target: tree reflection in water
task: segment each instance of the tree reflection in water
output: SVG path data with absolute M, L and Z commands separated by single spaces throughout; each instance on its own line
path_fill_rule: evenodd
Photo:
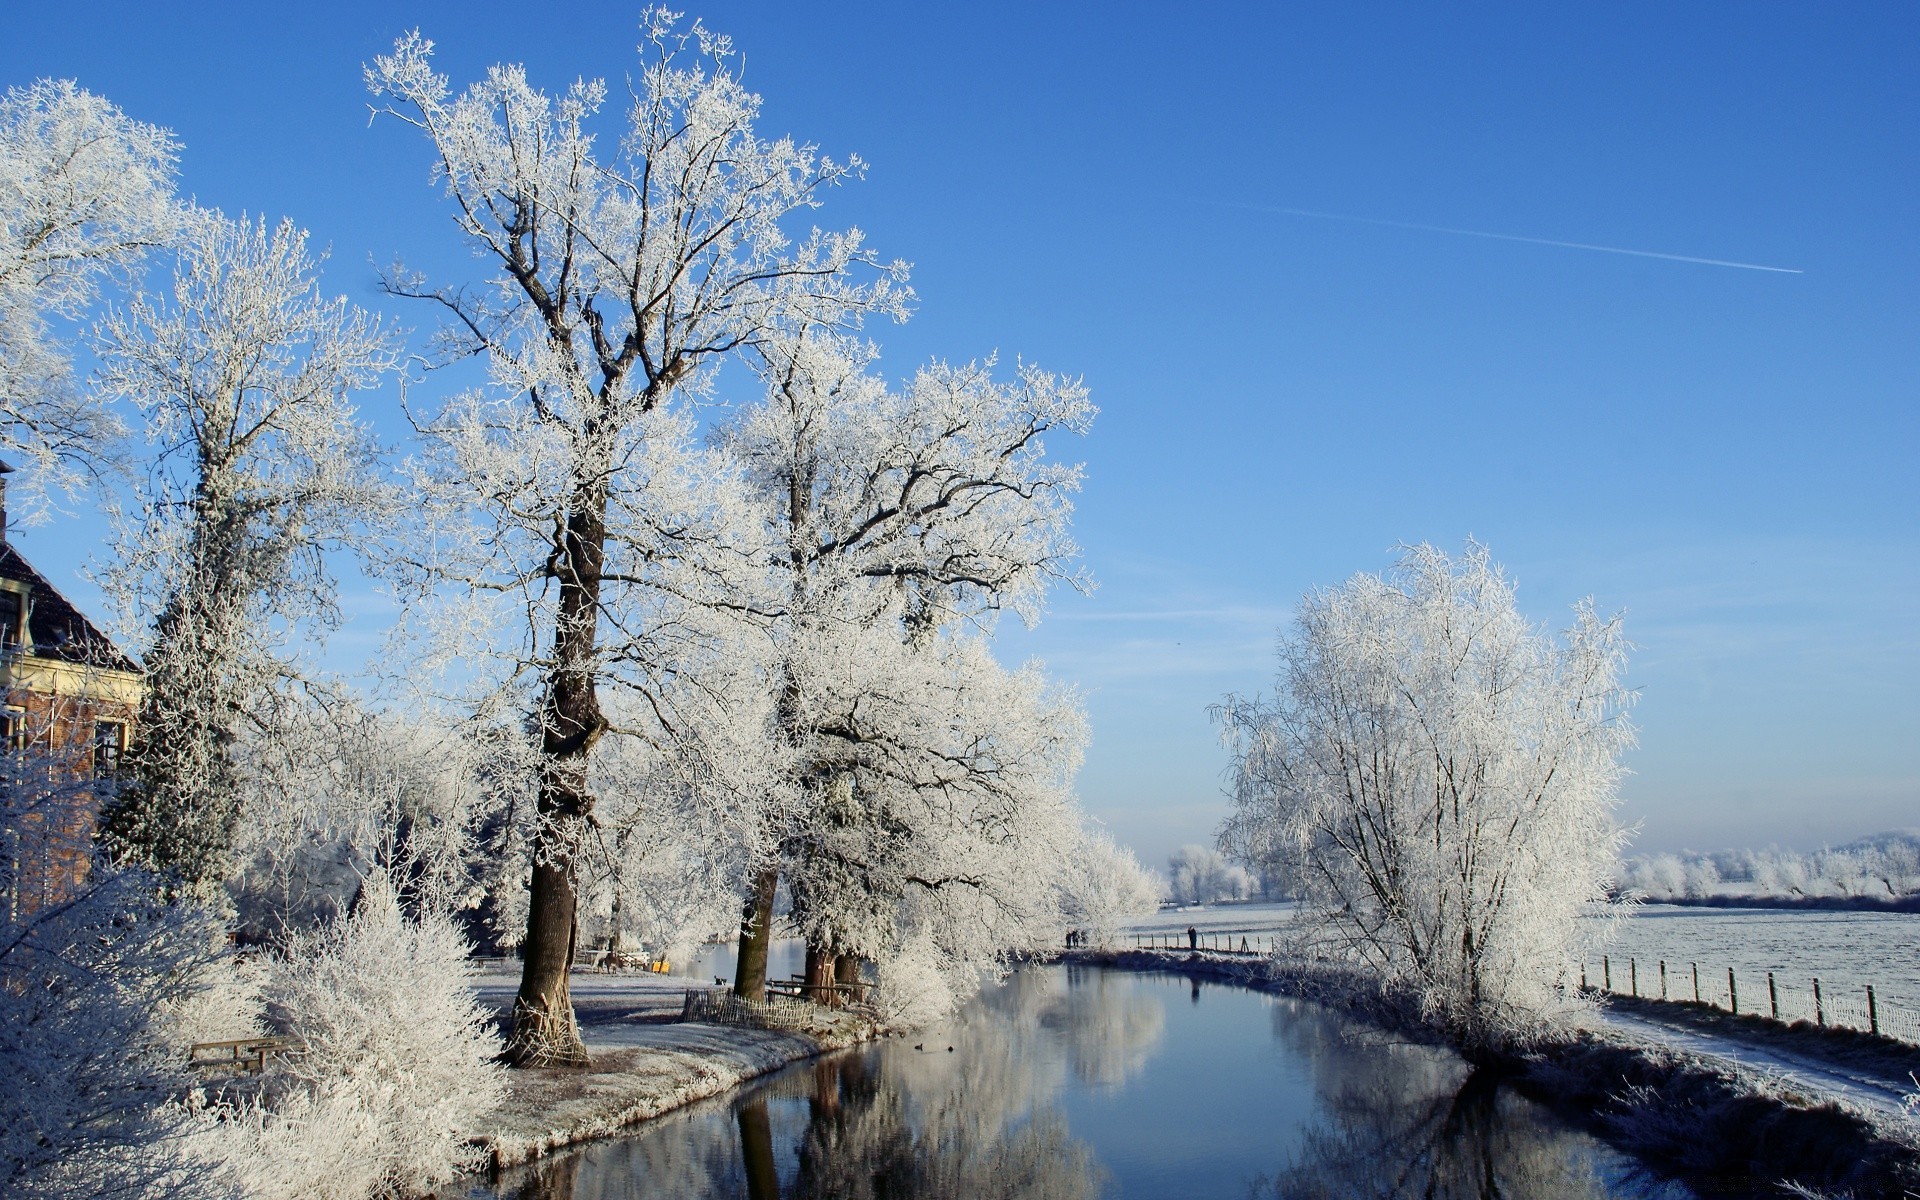
M 1504 1087 L 1490 1073 L 1473 1071 L 1451 1052 L 1357 1029 L 1316 1006 L 1283 1000 L 1272 1014 L 1276 1037 L 1312 1066 L 1323 1118 L 1304 1131 L 1300 1144 L 1277 1176 L 1258 1179 L 1249 1190 L 1252 1200 L 1318 1200 L 1419 1197 L 1429 1200 L 1529 1200 L 1535 1196 L 1565 1200 L 1601 1200 L 1618 1194 L 1619 1178 L 1609 1183 L 1601 1159 L 1619 1169 L 1626 1164 L 1586 1139 L 1573 1136 L 1541 1107 Z M 1641 1172 L 1631 1182 L 1635 1195 L 1684 1197 L 1691 1194 L 1677 1184 L 1666 1184 Z
M 1069 1093 L 1115 1095 L 1098 1110 L 1120 1125 L 1087 1128 L 1130 1191 L 1126 1150 L 1183 1107 L 1209 1157 L 1208 1193 L 1250 1194 L 1257 1200 L 1422 1196 L 1445 1200 L 1534 1197 L 1574 1200 L 1687 1193 L 1640 1181 L 1621 1190 L 1624 1163 L 1441 1050 L 1367 1035 L 1317 1005 L 1221 990 L 1222 1013 L 1187 1005 L 1187 981 L 1154 980 L 1099 970 L 1051 968 L 1022 970 L 951 1022 L 918 1035 L 787 1069 L 727 1102 L 712 1102 L 650 1122 L 645 1129 L 510 1173 L 497 1195 L 523 1200 L 629 1200 L 640 1197 L 743 1197 L 749 1200 L 952 1200 L 964 1197 L 1080 1200 L 1101 1194 L 1108 1179 L 1092 1148 L 1068 1128 L 1061 1099 Z M 1164 1040 L 1169 1021 L 1199 1022 L 1208 1032 L 1237 1011 L 1236 1039 L 1220 1053 L 1244 1062 L 1271 1017 L 1276 1087 L 1261 1100 L 1230 1089 L 1125 1098 L 1147 1084 L 1139 1076 Z M 1210 1082 L 1212 1073 L 1188 1070 L 1178 1076 Z M 1177 1144 L 1170 1154 L 1196 1153 L 1195 1145 Z
M 1017 973 L 954 1021 L 926 1032 L 917 1043 L 901 1039 L 790 1069 L 738 1097 L 724 1126 L 691 1113 L 662 1119 L 635 1136 L 596 1145 L 510 1173 L 502 1192 L 519 1200 L 617 1200 L 645 1196 L 720 1196 L 764 1200 L 851 1200 L 1031 1197 L 1047 1200 L 1079 1200 L 1099 1194 L 1103 1177 L 1088 1148 L 1070 1135 L 1052 1101 L 1069 1081 L 1116 1088 L 1141 1069 L 1164 1033 L 1163 1002 L 1106 971 L 1027 971 Z

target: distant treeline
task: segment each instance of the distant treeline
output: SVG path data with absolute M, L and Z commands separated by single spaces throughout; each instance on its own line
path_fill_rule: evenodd
M 1769 907 L 1860 908 L 1920 912 L 1920 832 L 1899 830 L 1808 853 L 1773 848 L 1670 853 L 1633 857 L 1621 863 L 1617 890 L 1660 902 L 1705 904 L 1722 903 Z

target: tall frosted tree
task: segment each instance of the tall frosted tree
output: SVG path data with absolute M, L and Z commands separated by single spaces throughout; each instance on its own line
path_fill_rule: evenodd
M 131 403 L 144 417 L 151 456 L 134 502 L 116 510 L 112 560 L 101 579 L 120 610 L 145 627 L 142 649 L 149 682 L 129 763 L 135 775 L 103 815 L 102 836 L 118 860 L 162 873 L 183 893 L 214 899 L 228 874 L 243 790 L 235 752 L 241 740 L 270 726 L 274 699 L 299 673 L 289 631 L 325 627 L 335 620 L 334 585 L 323 556 L 382 519 L 392 496 L 381 484 L 377 448 L 350 401 L 395 365 L 398 348 L 374 317 L 341 299 L 321 295 L 303 230 L 199 212 L 182 235 L 171 295 L 143 296 L 103 320 L 98 340 L 103 391 Z
M 802 325 L 846 329 L 870 314 L 902 312 L 901 267 L 875 260 L 858 232 L 793 234 L 787 226 L 863 169 L 858 160 L 832 161 L 808 145 L 756 133 L 761 100 L 743 86 L 729 40 L 656 9 L 644 16 L 641 60 L 624 126 L 595 142 L 606 86 L 582 80 L 556 96 L 530 85 L 521 66 L 500 66 L 458 95 L 432 67 L 431 43 L 414 33 L 368 67 L 368 84 L 388 113 L 426 134 L 460 234 L 491 270 L 472 287 L 442 287 L 396 272 L 391 290 L 433 300 L 449 315 L 444 352 L 484 358 L 492 383 L 422 423 L 428 446 L 420 475 L 434 528 L 411 567 L 422 589 L 517 605 L 516 633 L 496 675 L 536 731 L 537 811 L 524 967 L 508 1049 L 510 1061 L 529 1065 L 585 1062 L 566 980 L 575 935 L 580 847 L 595 805 L 588 778 L 595 747 L 607 733 L 666 734 L 656 683 L 705 612 L 743 603 L 728 571 L 739 563 L 726 538 L 726 481 L 692 448 L 671 400 L 708 391 L 719 362 Z M 601 702 L 604 685 L 638 694 L 643 724 L 617 728 Z
M 1268 701 L 1231 698 L 1216 713 L 1233 756 L 1233 806 L 1221 840 L 1241 857 L 1280 865 L 1300 886 L 1326 940 L 1410 994 L 1470 1052 L 1524 1033 L 1551 1005 L 1566 964 L 1579 945 L 1582 915 L 1604 902 L 1623 834 L 1614 818 L 1622 753 L 1633 741 L 1625 713 L 1632 697 L 1619 682 L 1625 650 L 1618 619 L 1601 618 L 1584 602 L 1561 638 L 1530 624 L 1518 610 L 1513 587 L 1482 546 L 1472 543 L 1458 560 L 1426 544 L 1408 548 L 1384 575 L 1365 574 L 1304 598 L 1281 646 L 1276 695 Z
M 177 145 L 166 131 L 130 118 L 106 100 L 69 82 L 43 79 L 0 95 L 0 448 L 35 467 L 28 480 L 36 487 L 69 483 L 111 443 L 118 427 L 100 394 L 73 384 L 70 348 L 59 334 L 59 323 L 86 315 L 104 285 L 129 274 L 147 250 L 170 239 L 180 212 L 173 196 Z

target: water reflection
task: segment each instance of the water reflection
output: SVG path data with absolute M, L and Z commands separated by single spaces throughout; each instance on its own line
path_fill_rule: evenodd
M 1229 989 L 1208 988 L 1204 1005 L 1188 982 L 1082 968 L 1024 970 L 977 1001 L 960 1017 L 921 1036 L 797 1065 L 729 1101 L 714 1101 L 652 1123 L 631 1137 L 597 1144 L 516 1172 L 474 1195 L 537 1200 L 622 1200 L 642 1196 L 745 1197 L 749 1200 L 875 1200 L 1039 1197 L 1080 1200 L 1109 1192 L 1279 1198 L 1432 1196 L 1437 1198 L 1678 1196 L 1638 1178 L 1629 1163 L 1437 1050 L 1361 1035 L 1325 1009 Z

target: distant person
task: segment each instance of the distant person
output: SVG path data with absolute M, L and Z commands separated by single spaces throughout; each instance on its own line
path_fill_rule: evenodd
M 1189 941 L 1190 949 L 1197 950 L 1197 928 L 1190 925 L 1187 931 Z

